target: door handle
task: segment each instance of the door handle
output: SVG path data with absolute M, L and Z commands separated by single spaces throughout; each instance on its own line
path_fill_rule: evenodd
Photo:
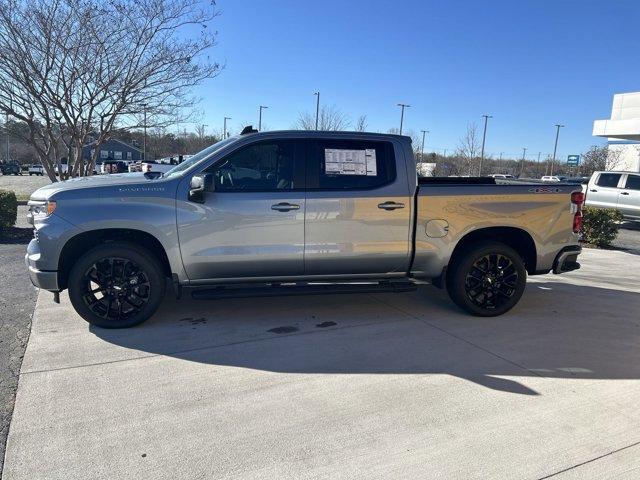
M 382 203 L 378 204 L 378 208 L 381 209 L 388 210 L 392 210 L 404 208 L 406 206 L 402 203 L 398 203 L 391 201 L 387 201 Z
M 275 204 L 271 206 L 271 209 L 277 211 L 283 212 L 287 212 L 293 210 L 299 210 L 300 206 L 296 204 L 293 204 L 285 202 L 280 202 L 282 203 Z
M 588 191 L 592 192 L 596 192 L 599 190 L 595 189 L 591 189 Z
M 621 195 L 629 195 L 629 192 L 621 192 Z

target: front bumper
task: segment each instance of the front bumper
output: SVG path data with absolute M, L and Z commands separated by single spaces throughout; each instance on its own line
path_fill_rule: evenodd
M 580 269 L 580 263 L 578 263 L 577 258 L 580 254 L 582 250 L 582 247 L 576 245 L 563 248 L 557 255 L 553 265 L 553 273 L 558 274 Z
M 30 279 L 33 285 L 39 288 L 54 292 L 59 291 L 58 278 L 58 271 L 39 270 L 36 266 L 41 254 L 38 242 L 36 239 L 32 239 L 27 248 L 27 252 L 25 256 L 25 264 L 28 270 Z

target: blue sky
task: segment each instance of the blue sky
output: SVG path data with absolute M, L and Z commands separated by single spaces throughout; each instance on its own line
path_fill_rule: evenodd
M 482 127 L 482 113 L 490 114 L 486 149 L 492 155 L 520 156 L 524 146 L 532 158 L 552 152 L 556 122 L 567 125 L 561 132 L 557 157 L 586 150 L 590 145 L 604 142 L 591 136 L 593 120 L 609 117 L 613 93 L 640 90 L 639 43 L 640 1 L 634 0 L 387 1 L 217 0 L 220 15 L 211 26 L 219 32 L 217 45 L 211 52 L 211 57 L 226 64 L 222 73 L 199 88 L 197 94 L 202 97 L 203 121 L 210 130 L 221 130 L 224 115 L 232 117 L 231 128 L 237 130 L 241 124 L 258 124 L 258 105 L 268 105 L 262 121 L 269 129 L 291 128 L 301 111 L 315 111 L 314 91 L 320 90 L 322 103 L 336 106 L 355 121 L 359 115 L 367 115 L 368 130 L 384 132 L 399 125 L 399 102 L 411 104 L 405 115 L 405 130 L 430 130 L 426 149 L 454 149 L 471 121 Z

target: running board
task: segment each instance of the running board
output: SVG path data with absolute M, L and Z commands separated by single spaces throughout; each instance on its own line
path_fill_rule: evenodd
M 191 292 L 192 299 L 213 299 L 236 298 L 281 296 L 360 293 L 394 293 L 414 291 L 418 287 L 412 282 L 380 282 L 378 283 L 339 283 L 333 284 L 329 283 L 297 284 L 276 284 L 245 286 L 227 286 L 200 288 Z

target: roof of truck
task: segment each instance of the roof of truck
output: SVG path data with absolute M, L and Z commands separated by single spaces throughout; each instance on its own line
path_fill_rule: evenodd
M 367 137 L 372 136 L 393 138 L 411 141 L 411 137 L 405 135 L 393 134 L 389 133 L 371 132 L 347 131 L 335 131 L 313 130 L 271 130 L 267 131 L 263 131 L 259 132 L 255 131 L 250 133 L 246 133 L 242 136 L 250 135 L 254 136 L 264 136 L 276 134 L 298 135 L 303 134 L 310 137 L 321 137 L 329 135 L 334 136 L 357 137 Z

